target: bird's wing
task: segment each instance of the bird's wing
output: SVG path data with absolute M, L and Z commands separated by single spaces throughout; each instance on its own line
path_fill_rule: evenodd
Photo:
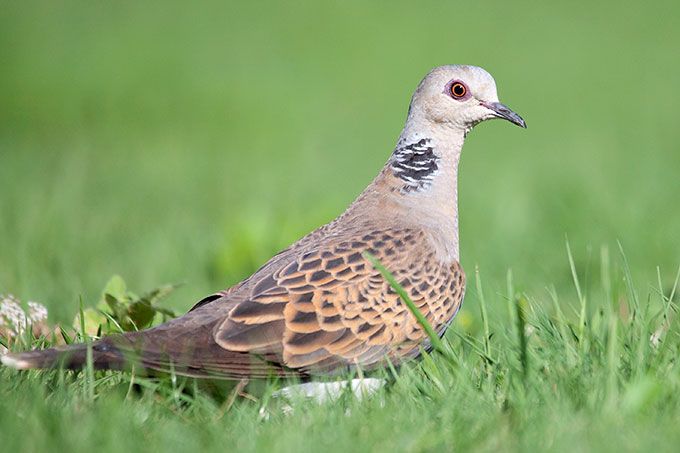
M 394 361 L 417 354 L 425 336 L 415 318 L 383 277 L 361 254 L 366 251 L 374 255 L 391 271 L 432 325 L 441 331 L 453 317 L 461 303 L 464 289 L 464 275 L 458 263 L 443 264 L 436 257 L 431 242 L 423 231 L 407 229 L 388 229 L 362 235 L 353 235 L 352 240 L 345 237 L 327 238 L 323 245 L 308 250 L 256 273 L 245 288 L 247 295 L 230 310 L 227 317 L 216 329 L 214 335 L 216 343 L 227 351 L 279 356 L 283 366 L 307 373 L 335 370 L 344 366 L 360 366 L 368 369 L 386 357 Z

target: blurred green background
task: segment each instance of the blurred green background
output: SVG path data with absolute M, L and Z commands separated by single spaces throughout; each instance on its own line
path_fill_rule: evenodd
M 389 156 L 403 124 L 410 96 L 422 76 L 433 66 L 451 63 L 480 64 L 496 77 L 500 99 L 525 117 L 529 127 L 525 132 L 500 121 L 481 125 L 468 137 L 462 160 L 460 190 L 462 262 L 470 275 L 477 264 L 490 291 L 504 291 L 506 271 L 512 268 L 518 288 L 537 294 L 553 283 L 566 298 L 575 297 L 565 251 L 565 236 L 569 236 L 579 271 L 594 281 L 601 245 L 615 251 L 620 239 L 641 289 L 656 281 L 656 265 L 668 286 L 680 262 L 680 129 L 677 125 L 680 94 L 678 2 L 633 3 L 629 2 L 274 2 L 0 2 L 0 292 L 47 303 L 55 320 L 71 320 L 81 295 L 87 305 L 95 302 L 107 278 L 118 272 L 138 291 L 169 282 L 187 282 L 169 303 L 182 311 L 203 296 L 246 277 L 279 249 L 340 213 L 369 182 Z

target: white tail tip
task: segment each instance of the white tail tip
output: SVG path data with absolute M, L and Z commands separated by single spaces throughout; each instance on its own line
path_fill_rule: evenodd
M 0 360 L 3 365 L 19 370 L 26 370 L 31 368 L 30 363 L 24 360 L 19 359 L 9 354 L 4 355 L 0 356 Z

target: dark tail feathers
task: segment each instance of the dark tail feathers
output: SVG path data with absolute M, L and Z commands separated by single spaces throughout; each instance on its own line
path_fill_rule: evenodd
M 68 369 L 79 370 L 87 365 L 87 344 L 74 344 L 66 346 L 13 354 L 11 353 L 0 356 L 3 365 L 20 370 L 57 368 L 62 367 Z M 119 349 L 105 339 L 92 344 L 92 361 L 95 369 L 124 369 L 130 361 L 121 353 Z

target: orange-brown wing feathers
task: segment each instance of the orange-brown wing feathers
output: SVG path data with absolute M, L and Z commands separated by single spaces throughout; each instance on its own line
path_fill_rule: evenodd
M 322 248 L 304 252 L 295 259 L 278 261 L 276 267 L 266 266 L 240 289 L 248 294 L 236 305 L 215 332 L 215 341 L 227 351 L 276 354 L 285 366 L 305 372 L 326 370 L 344 366 L 358 365 L 368 369 L 386 357 L 397 360 L 417 354 L 425 335 L 396 293 L 384 279 L 362 256 L 363 250 L 374 254 L 391 270 L 432 324 L 440 329 L 450 321 L 461 302 L 464 283 L 462 271 L 457 263 L 445 265 L 436 260 L 430 244 L 424 232 L 408 230 L 387 230 L 361 236 L 352 240 L 327 240 Z

